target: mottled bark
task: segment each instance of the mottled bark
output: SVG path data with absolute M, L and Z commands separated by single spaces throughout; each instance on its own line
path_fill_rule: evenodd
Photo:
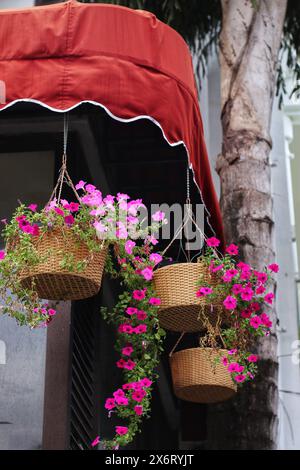
M 272 145 L 270 135 L 270 124 L 276 77 L 277 60 L 287 0 L 260 0 L 258 8 L 254 9 L 249 0 L 222 0 L 223 19 L 220 46 L 221 86 L 223 139 L 222 154 L 218 156 L 217 167 L 221 182 L 221 208 L 224 219 L 226 239 L 239 245 L 242 258 L 259 269 L 274 260 L 273 221 L 269 155 Z M 230 402 L 210 408 L 209 415 L 209 447 L 215 449 L 276 449 L 277 433 L 277 412 L 278 398 L 277 383 L 278 367 L 276 355 L 277 343 L 275 327 L 273 333 L 263 344 L 258 344 L 258 352 L 261 358 L 259 376 Z M 273 323 L 276 324 L 276 313 L 272 311 Z

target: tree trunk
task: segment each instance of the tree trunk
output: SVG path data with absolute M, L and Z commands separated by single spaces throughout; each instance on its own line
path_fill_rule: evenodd
M 218 158 L 217 167 L 221 182 L 221 208 L 224 220 L 226 241 L 238 243 L 242 259 L 260 270 L 274 259 L 273 222 L 269 156 L 272 145 L 270 135 L 270 125 L 275 84 L 278 55 L 287 1 L 283 0 L 260 0 L 254 9 L 250 0 L 222 0 L 223 21 L 219 47 L 221 72 L 221 87 L 223 140 L 222 153 Z M 273 334 L 257 347 L 261 359 L 259 366 L 260 373 L 254 381 L 237 394 L 235 400 L 210 408 L 208 428 L 209 436 L 209 447 L 215 449 L 275 449 L 277 441 L 277 411 L 278 399 L 277 380 L 278 370 L 277 357 L 276 314 L 273 310 Z

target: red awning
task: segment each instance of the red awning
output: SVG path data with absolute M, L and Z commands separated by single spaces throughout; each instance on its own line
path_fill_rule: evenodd
M 222 236 L 222 223 L 218 202 L 212 180 L 205 143 L 191 56 L 187 45 L 178 33 L 160 21 L 152 13 L 104 4 L 86 4 L 71 1 L 64 3 L 21 10 L 10 10 L 0 11 L 0 79 L 6 83 L 6 104 L 0 104 L 0 111 L 21 100 L 36 102 L 55 111 L 67 111 L 83 102 L 90 102 L 105 109 L 109 115 L 124 122 L 144 118 L 149 119 L 161 128 L 164 137 L 171 146 L 184 144 L 203 200 L 211 216 L 211 224 L 218 235 Z

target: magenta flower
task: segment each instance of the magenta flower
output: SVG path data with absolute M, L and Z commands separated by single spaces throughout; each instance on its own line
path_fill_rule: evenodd
M 95 186 L 91 184 L 87 184 L 85 188 L 86 191 L 91 194 L 95 192 L 94 191 L 96 190 L 96 187 Z
M 227 296 L 225 300 L 224 299 L 223 304 L 227 310 L 234 310 L 236 308 L 237 302 L 236 298 L 235 298 L 231 296 Z
M 143 406 L 141 405 L 136 405 L 134 408 L 134 410 L 136 414 L 136 415 L 141 416 L 143 413 Z
M 135 368 L 136 364 L 135 362 L 134 362 L 130 359 L 124 363 L 124 368 L 128 370 L 133 370 Z
M 68 206 L 68 210 L 70 210 L 70 212 L 77 212 L 79 209 L 79 203 L 71 202 Z
M 33 224 L 33 226 L 31 226 L 31 231 L 28 233 L 30 233 L 34 236 L 39 236 L 40 232 L 39 226 L 37 224 Z
M 231 244 L 226 248 L 225 252 L 231 255 L 237 255 L 239 251 L 237 246 L 235 244 Z
M 216 266 L 212 260 L 209 267 L 210 272 L 217 272 L 223 268 L 224 266 L 224 264 L 217 265 Z
M 158 253 L 153 253 L 151 254 L 150 254 L 149 258 L 150 262 L 152 262 L 156 265 L 162 261 L 163 257 Z
M 259 282 L 263 284 L 268 280 L 268 275 L 264 272 L 254 271 L 254 274 Z
M 241 311 L 241 317 L 246 318 L 250 318 L 252 314 L 252 312 L 250 308 L 246 308 L 245 310 Z
M 250 354 L 252 355 L 248 356 L 247 360 L 249 361 L 247 362 L 251 362 L 253 363 L 257 362 L 258 358 L 258 356 L 254 354 Z
M 134 329 L 133 328 L 130 324 L 122 323 L 124 324 L 119 325 L 118 330 L 121 333 L 132 334 Z
M 245 381 L 246 377 L 245 375 L 241 374 L 240 375 L 236 375 L 234 378 L 235 381 L 239 383 L 241 383 Z
M 115 400 L 117 405 L 127 406 L 129 402 L 127 397 L 123 396 L 117 396 Z
M 134 332 L 137 334 L 142 334 L 146 332 L 147 330 L 147 325 L 145 324 L 141 324 L 139 325 L 134 328 Z
M 220 244 L 220 240 L 215 237 L 211 237 L 206 240 L 207 245 L 211 247 L 218 247 Z
M 105 403 L 105 409 L 109 410 L 113 410 L 111 409 L 115 408 L 116 404 L 115 400 L 112 398 L 108 398 Z
M 273 293 L 270 293 L 266 294 L 264 298 L 265 302 L 269 303 L 267 304 L 271 304 L 273 303 L 274 295 Z
M 256 292 L 257 295 L 263 294 L 265 292 L 266 288 L 262 285 L 261 285 L 257 287 L 255 292 Z
M 145 298 L 146 294 L 146 290 L 144 289 L 142 290 L 134 290 L 132 295 L 135 300 L 143 300 Z
M 50 316 L 54 316 L 56 314 L 56 310 L 51 308 L 49 310 L 48 308 L 48 313 Z
M 242 289 L 241 296 L 242 300 L 246 301 L 250 301 L 253 297 L 254 293 L 252 289 L 250 287 L 246 287 Z
M 240 368 L 239 364 L 234 362 L 235 363 L 230 363 L 228 366 L 228 371 L 231 372 L 239 372 L 239 366 Z
M 93 441 L 91 444 L 92 448 L 93 447 L 97 446 L 100 442 L 100 438 L 98 435 Z
M 132 354 L 133 350 L 134 349 L 130 346 L 125 346 L 127 347 L 122 348 L 122 354 L 126 356 L 130 356 Z
M 258 316 L 254 316 L 254 317 L 250 319 L 250 324 L 253 328 L 258 329 L 261 324 L 262 323 L 260 317 Z
M 136 244 L 134 241 L 128 240 L 127 240 L 125 244 L 125 250 L 127 254 L 131 255 L 132 253 L 133 248 L 137 245 Z
M 227 357 L 223 356 L 225 357 L 222 357 L 221 361 L 224 366 L 227 366 L 228 365 L 228 361 Z
M 127 307 L 126 312 L 129 316 L 130 314 L 130 316 L 138 313 L 138 309 L 135 307 Z
M 149 304 L 154 305 L 160 305 L 161 303 L 161 302 L 160 298 L 152 297 L 149 300 Z
M 61 208 L 57 207 L 54 207 L 54 211 L 59 215 L 64 216 L 64 212 Z
M 243 286 L 240 284 L 234 284 L 232 288 L 232 291 L 234 295 L 237 295 L 241 293 L 243 289 Z
M 128 427 L 122 426 L 116 426 L 116 433 L 119 435 L 123 435 L 127 434 L 128 430 Z
M 141 321 L 145 320 L 147 317 L 147 313 L 145 311 L 141 310 L 139 310 L 136 316 L 137 316 L 137 319 Z
M 213 291 L 213 289 L 208 287 L 202 287 L 196 292 L 196 296 L 198 297 L 202 297 L 208 295 L 210 295 Z
M 269 265 L 268 268 L 271 271 L 275 273 L 278 273 L 279 271 L 279 265 L 275 263 L 273 263 Z
M 1 250 L 0 253 L 0 260 L 3 260 L 6 256 L 6 255 L 5 251 Z
M 85 182 L 82 180 L 80 180 L 76 185 L 75 187 L 77 189 L 75 190 L 84 189 L 86 182 Z
M 124 368 L 126 362 L 125 360 L 121 358 L 122 359 L 118 360 L 116 364 L 118 368 Z
M 163 220 L 165 216 L 165 213 L 161 211 L 159 211 L 155 212 L 152 216 L 152 218 L 155 222 L 159 222 Z
M 119 397 L 124 397 L 125 395 L 124 391 L 121 389 L 116 390 L 113 394 L 114 398 Z
M 65 223 L 69 226 L 73 225 L 75 220 L 73 216 L 72 215 L 68 215 L 64 217 L 64 219 Z
M 144 387 L 148 388 L 152 385 L 152 381 L 150 380 L 151 379 L 145 378 L 140 380 L 140 384 Z
M 30 204 L 28 207 L 32 212 L 36 212 L 37 208 L 37 204 Z
M 148 267 L 144 268 L 141 272 L 141 274 L 144 278 L 144 279 L 149 281 L 150 280 L 153 278 L 153 272 L 152 268 Z
M 133 389 L 133 384 L 131 383 L 125 383 L 127 384 L 123 384 L 122 388 L 125 390 L 129 390 Z
M 232 349 L 228 351 L 229 356 L 230 355 L 233 355 L 237 353 L 237 349 Z
M 260 318 L 262 322 L 262 324 L 268 328 L 271 328 L 272 326 L 272 322 L 267 314 L 263 312 L 260 316 Z
M 146 392 L 143 390 L 137 390 L 132 393 L 132 398 L 133 400 L 138 402 L 142 402 L 143 398 L 146 396 Z

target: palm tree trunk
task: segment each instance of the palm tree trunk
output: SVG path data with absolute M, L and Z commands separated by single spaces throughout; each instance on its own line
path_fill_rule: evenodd
M 221 182 L 221 208 L 224 220 L 226 240 L 239 244 L 242 259 L 259 269 L 274 259 L 273 218 L 269 154 L 272 146 L 270 135 L 270 125 L 275 85 L 278 54 L 286 8 L 287 0 L 259 0 L 254 8 L 251 1 L 229 0 L 222 0 L 223 17 L 219 48 L 221 72 L 221 86 L 223 141 L 222 154 L 218 156 L 217 167 Z M 210 408 L 208 424 L 209 436 L 209 447 L 215 449 L 276 449 L 277 435 L 277 404 L 278 400 L 277 379 L 278 372 L 277 355 L 277 338 L 274 326 L 272 335 L 262 344 L 258 344 L 258 352 L 261 358 L 259 376 L 230 402 Z M 276 325 L 276 314 L 273 310 L 273 325 Z

